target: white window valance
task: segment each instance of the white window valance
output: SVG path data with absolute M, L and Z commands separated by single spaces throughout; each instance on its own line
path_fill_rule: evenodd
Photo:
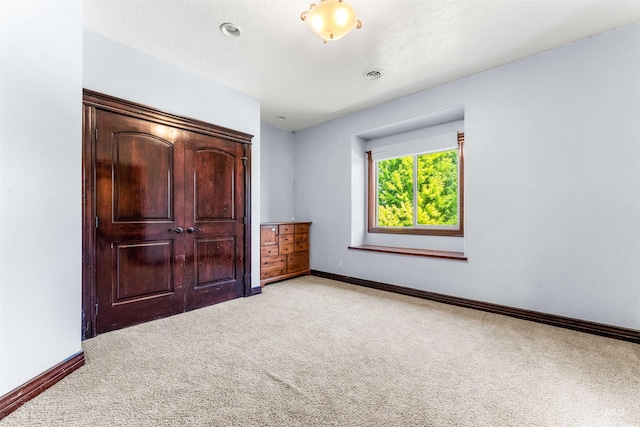
M 450 150 L 458 148 L 458 132 L 451 132 L 444 134 L 422 138 L 416 140 L 382 146 L 371 149 L 372 160 L 376 161 L 412 155 L 430 153 Z

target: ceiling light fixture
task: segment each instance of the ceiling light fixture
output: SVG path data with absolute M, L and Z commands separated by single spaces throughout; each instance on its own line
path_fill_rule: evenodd
M 328 40 L 339 40 L 355 28 L 360 29 L 363 23 L 357 17 L 354 8 L 341 0 L 322 0 L 319 4 L 312 3 L 309 8 L 311 10 L 301 13 L 301 19 L 307 22 L 311 30 L 316 34 L 323 39 L 325 44 Z
M 240 37 L 241 34 L 240 29 L 233 24 L 231 23 L 224 23 L 219 26 L 221 32 L 226 36 L 231 38 L 235 38 Z

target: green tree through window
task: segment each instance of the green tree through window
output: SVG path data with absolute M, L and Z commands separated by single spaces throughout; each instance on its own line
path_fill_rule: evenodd
M 376 218 L 373 228 L 370 222 L 370 232 L 393 232 L 392 229 L 412 229 L 423 230 L 418 234 L 439 234 L 428 230 L 447 230 L 446 234 L 462 235 L 461 214 L 462 199 L 461 188 L 462 171 L 461 164 L 462 159 L 461 150 L 464 134 L 458 134 L 459 148 L 373 161 L 369 165 L 374 168 L 375 176 L 372 177 L 375 193 L 371 190 L 371 195 L 375 197 L 376 204 L 370 211 Z
M 423 225 L 455 225 L 458 221 L 458 181 L 457 150 L 448 151 L 417 156 L 418 167 L 417 172 L 418 176 L 417 181 L 418 192 L 417 196 L 418 214 L 417 223 Z
M 413 156 L 407 156 L 405 157 L 390 159 L 377 162 L 378 166 L 378 225 L 385 227 L 400 227 L 413 226 Z

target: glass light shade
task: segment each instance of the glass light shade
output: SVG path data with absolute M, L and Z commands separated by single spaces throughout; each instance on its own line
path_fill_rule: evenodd
M 312 4 L 309 11 L 302 14 L 302 20 L 306 20 L 311 30 L 319 36 L 326 42 L 328 40 L 338 40 L 350 32 L 355 28 L 360 28 L 362 24 L 357 18 L 355 11 L 350 5 L 340 0 L 321 0 L 320 4 Z

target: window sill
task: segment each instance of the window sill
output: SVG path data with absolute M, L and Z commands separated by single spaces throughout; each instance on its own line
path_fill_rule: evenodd
M 442 251 L 434 250 L 410 248 L 395 247 L 364 244 L 366 245 L 353 246 L 349 246 L 348 249 L 368 251 L 403 255 L 416 256 L 439 258 L 455 260 L 461 260 L 466 261 L 467 259 L 463 252 Z

